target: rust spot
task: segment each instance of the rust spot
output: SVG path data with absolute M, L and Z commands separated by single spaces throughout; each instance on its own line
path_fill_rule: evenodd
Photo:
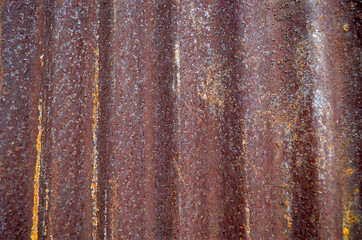
M 344 236 L 348 236 L 349 234 L 349 230 L 346 226 L 343 230 L 343 234 Z
M 347 174 L 350 175 L 354 173 L 354 169 L 350 168 L 348 169 L 347 170 Z
M 349 29 L 349 23 L 348 25 L 347 23 L 343 25 L 343 29 L 346 31 L 350 30 Z

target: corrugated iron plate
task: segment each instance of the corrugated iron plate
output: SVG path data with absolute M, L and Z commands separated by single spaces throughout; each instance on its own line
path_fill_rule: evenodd
M 360 107 L 361 5 L 360 1 L 286 0 L 167 0 L 163 1 L 105 0 L 78 1 L 74 0 L 3 1 L 1 1 L 0 33 L 0 239 L 358 239 L 361 234 L 361 214 Z

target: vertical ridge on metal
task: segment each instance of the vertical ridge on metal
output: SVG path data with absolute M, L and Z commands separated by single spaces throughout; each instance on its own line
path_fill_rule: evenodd
M 130 0 L 96 0 L 86 1 L 66 0 L 2 1 L 0 6 L 0 239 L 358 239 L 361 233 L 360 99 L 361 5 L 360 1 L 344 0 L 319 1 L 185 0 L 138 1 Z

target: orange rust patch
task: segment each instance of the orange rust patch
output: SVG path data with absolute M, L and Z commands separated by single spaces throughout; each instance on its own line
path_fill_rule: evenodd
M 352 215 L 348 216 L 348 221 L 352 223 L 354 223 L 358 221 L 358 218 Z
M 350 168 L 348 169 L 347 170 L 347 174 L 350 175 L 354 173 L 354 169 Z
M 345 236 L 348 236 L 349 234 L 349 229 L 345 227 L 343 231 L 343 235 Z

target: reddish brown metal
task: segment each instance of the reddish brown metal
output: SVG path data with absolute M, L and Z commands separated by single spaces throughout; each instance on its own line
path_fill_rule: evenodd
M 327 1 L 305 0 L 300 1 L 202 0 L 137 1 L 129 0 L 56 1 L 39 0 L 35 1 L 1 1 L 0 116 L 0 239 L 358 239 L 361 234 L 361 217 L 360 105 L 361 4 L 357 1 Z

